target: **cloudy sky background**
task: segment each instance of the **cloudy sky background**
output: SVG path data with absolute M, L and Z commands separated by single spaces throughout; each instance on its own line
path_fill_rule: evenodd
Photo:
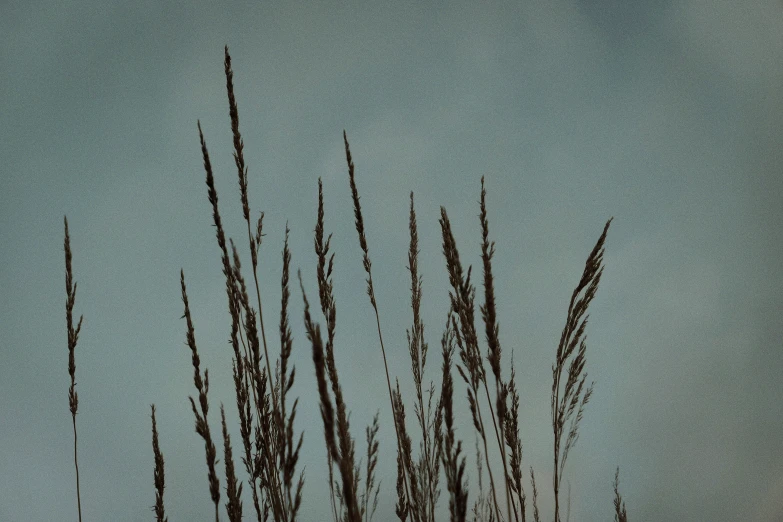
M 319 175 L 324 181 L 327 232 L 334 232 L 338 362 L 359 453 L 364 452 L 364 427 L 380 408 L 382 489 L 376 521 L 393 519 L 395 467 L 393 431 L 375 326 L 364 288 L 341 135 L 346 128 L 354 154 L 390 367 L 412 399 L 405 330 L 411 323 L 406 265 L 408 192 L 416 192 L 427 336 L 432 349 L 427 377 L 439 382 L 439 340 L 447 306 L 447 284 L 437 219 L 442 204 L 449 212 L 465 265 L 479 263 L 479 178 L 486 175 L 491 236 L 498 242 L 495 270 L 505 372 L 512 348 L 521 389 L 525 464 L 537 470 L 543 518 L 551 517 L 550 368 L 572 290 L 606 219 L 614 215 L 606 246 L 604 279 L 590 312 L 587 370 L 597 385 L 565 473 L 571 487 L 571 521 L 611 520 L 614 467 L 633 521 L 783 521 L 783 347 L 781 341 L 783 226 L 783 3 L 691 0 L 655 2 L 554 0 L 499 3 L 343 2 L 143 2 L 1 2 L 0 13 L 0 441 L 0 520 L 75 520 L 76 511 L 64 312 L 63 214 L 70 223 L 78 290 L 76 312 L 86 316 L 77 352 L 79 455 L 84 520 L 151 521 L 154 498 L 149 405 L 155 402 L 166 469 L 166 503 L 171 520 L 208 520 L 210 509 L 202 442 L 195 433 L 188 398 L 194 391 L 179 291 L 179 269 L 185 270 L 203 366 L 210 368 L 213 430 L 221 400 L 236 421 L 228 339 L 229 324 L 196 129 L 200 118 L 215 169 L 221 207 L 230 235 L 243 237 L 222 64 L 225 43 L 232 53 L 253 213 L 266 212 L 261 274 L 266 324 L 273 333 L 279 311 L 282 239 L 289 221 L 294 268 L 301 267 L 311 300 L 316 296 L 313 232 Z M 300 407 L 296 428 L 306 430 L 302 459 L 307 475 L 302 520 L 320 520 L 328 504 L 324 451 L 312 364 L 303 329 L 301 292 L 293 286 L 291 310 Z M 468 451 L 470 483 L 476 485 L 472 427 L 465 421 L 457 431 Z M 460 412 L 466 412 L 464 388 L 457 385 Z

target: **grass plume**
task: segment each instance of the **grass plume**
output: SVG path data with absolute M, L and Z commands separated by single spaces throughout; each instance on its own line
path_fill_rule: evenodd
M 616 470 L 613 487 L 614 493 L 614 503 L 615 515 L 614 522 L 628 522 L 628 517 L 626 507 L 622 497 L 619 492 L 619 466 Z
M 566 321 L 557 350 L 555 362 L 552 367 L 553 380 L 551 400 L 552 423 L 554 435 L 554 461 L 553 480 L 555 511 L 554 518 L 556 522 L 560 522 L 559 505 L 559 495 L 563 472 L 568 454 L 578 440 L 578 428 L 583 415 L 585 405 L 589 402 L 593 388 L 593 384 L 585 386 L 587 374 L 585 370 L 586 358 L 586 329 L 588 317 L 587 310 L 597 291 L 603 271 L 603 257 L 606 235 L 612 219 L 606 222 L 602 233 L 587 260 L 580 280 L 573 292 L 569 304 Z
M 208 401 L 209 379 L 208 370 L 204 370 L 203 379 L 200 368 L 200 359 L 195 339 L 194 329 L 188 299 L 184 276 L 184 271 L 181 271 L 181 291 L 184 308 L 184 316 L 187 325 L 186 342 L 191 351 L 191 358 L 194 371 L 194 384 L 197 390 L 200 409 L 198 409 L 192 396 L 189 398 L 195 418 L 195 431 L 204 440 L 206 461 L 208 470 L 208 479 L 210 496 L 215 506 L 215 521 L 219 522 L 219 510 L 220 492 L 219 481 L 215 470 L 217 462 L 215 445 L 212 439 L 211 432 L 208 421 L 208 412 L 209 408 Z
M 157 428 L 155 404 L 154 403 L 151 407 L 152 435 L 152 441 L 155 465 L 154 472 L 154 485 L 156 493 L 155 504 L 152 508 L 156 517 L 156 522 L 168 522 L 165 512 L 164 499 L 165 479 L 164 462 L 164 458 L 159 446 L 158 432 Z
M 349 180 L 355 218 L 355 226 L 359 239 L 361 249 L 363 253 L 363 266 L 367 276 L 367 294 L 375 314 L 377 328 L 383 360 L 388 390 L 397 440 L 398 452 L 403 453 L 403 441 L 398 420 L 388 367 L 386 352 L 383 340 L 377 303 L 374 288 L 371 265 L 359 195 L 355 179 L 355 168 L 352 158 L 346 132 L 342 131 L 348 168 Z M 402 476 L 407 498 L 411 502 L 411 492 L 409 488 L 407 474 Z

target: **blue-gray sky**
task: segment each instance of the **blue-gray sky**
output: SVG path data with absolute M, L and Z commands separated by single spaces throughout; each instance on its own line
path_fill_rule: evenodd
M 149 405 L 156 404 L 167 479 L 166 504 L 172 520 L 207 520 L 210 510 L 202 442 L 194 432 L 188 396 L 194 392 L 179 291 L 179 269 L 185 270 L 203 364 L 210 369 L 213 430 L 220 401 L 226 404 L 235 444 L 239 444 L 231 377 L 228 317 L 195 123 L 200 118 L 215 169 L 224 220 L 232 237 L 243 237 L 222 61 L 226 43 L 232 53 L 253 213 L 264 210 L 266 236 L 261 251 L 261 285 L 267 326 L 278 322 L 283 231 L 289 221 L 294 268 L 301 267 L 311 300 L 316 296 L 313 240 L 319 175 L 324 181 L 327 232 L 334 232 L 338 363 L 359 452 L 364 453 L 364 426 L 381 410 L 380 504 L 376 520 L 392 520 L 395 476 L 394 437 L 374 320 L 364 289 L 341 134 L 347 130 L 355 160 L 391 373 L 410 391 L 411 376 L 404 331 L 411 323 L 406 265 L 408 192 L 416 192 L 427 339 L 432 348 L 427 376 L 439 383 L 439 341 L 448 299 L 438 220 L 440 205 L 448 209 L 465 264 L 479 265 L 479 177 L 486 176 L 491 237 L 498 241 L 494 267 L 506 377 L 512 349 L 521 390 L 524 463 L 537 471 L 543 517 L 551 517 L 550 369 L 571 292 L 606 219 L 614 215 L 606 246 L 604 278 L 591 310 L 587 371 L 597 384 L 565 473 L 571 487 L 571 520 L 609 520 L 612 516 L 612 479 L 617 465 L 632 521 L 783 521 L 783 347 L 781 341 L 783 226 L 783 4 L 773 0 L 649 2 L 557 0 L 513 2 L 233 2 L 11 2 L 0 3 L 0 419 L 0 520 L 75 520 L 76 506 L 68 391 L 62 217 L 69 216 L 78 289 L 76 312 L 86 317 L 77 351 L 79 454 L 84 518 L 93 521 L 151 520 L 154 500 Z M 292 287 L 294 353 L 307 478 L 302 520 L 320 520 L 328 506 L 324 451 L 312 363 L 303 328 L 301 293 Z M 475 437 L 466 416 L 465 391 L 458 379 L 459 434 L 470 451 Z M 473 452 L 468 452 L 470 483 L 476 485 Z

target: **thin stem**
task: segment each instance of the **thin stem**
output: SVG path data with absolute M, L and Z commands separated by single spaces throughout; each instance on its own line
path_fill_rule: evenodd
M 72 417 L 73 424 L 74 442 L 74 461 L 76 473 L 77 500 L 78 513 L 79 517 L 79 521 L 81 522 L 82 518 L 81 512 L 80 491 L 79 471 L 77 453 L 77 441 L 76 420 L 75 413 Z
M 508 480 L 508 473 L 504 448 L 498 428 L 494 411 L 488 390 L 488 386 L 486 381 L 486 377 L 483 378 L 485 391 L 491 414 L 492 421 L 500 451 L 504 470 L 506 496 L 508 517 L 510 522 L 511 518 L 510 496 Z M 492 483 L 492 473 L 488 463 L 488 473 Z M 497 381 L 496 383 L 496 393 L 498 393 Z M 485 446 L 485 454 L 487 450 Z
M 478 403 L 478 399 L 476 399 L 476 409 L 477 407 L 479 421 L 481 425 L 481 435 L 484 446 L 484 454 L 491 486 L 496 514 L 500 521 L 500 512 L 493 475 L 491 469 L 488 457 L 488 450 L 483 419 L 480 412 L 480 408 Z M 493 415 L 493 424 L 494 422 L 494 413 Z M 490 410 L 491 408 L 491 402 L 490 404 Z

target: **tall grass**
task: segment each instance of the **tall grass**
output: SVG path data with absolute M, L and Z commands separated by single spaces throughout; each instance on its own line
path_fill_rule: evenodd
M 68 370 L 71 382 L 68 394 L 69 400 L 69 408 L 72 418 L 74 449 L 74 458 L 77 498 L 77 505 L 79 521 L 82 521 L 80 486 L 78 462 L 76 416 L 78 409 L 78 394 L 76 390 L 75 373 L 75 351 L 83 320 L 81 315 L 77 325 L 74 329 L 73 320 L 73 310 L 75 303 L 77 284 L 73 279 L 72 262 L 72 254 L 70 246 L 70 238 L 67 217 L 64 217 L 64 243 L 66 294 L 66 320 L 68 344 Z
M 337 305 L 334 297 L 332 236 L 325 233 L 323 186 L 319 178 L 314 241 L 320 319 L 312 312 L 300 271 L 298 281 L 304 306 L 304 327 L 314 367 L 326 454 L 330 505 L 322 508 L 336 522 L 371 522 L 376 511 L 380 487 L 375 473 L 379 457 L 379 422 L 391 422 L 395 428 L 397 456 L 396 515 L 401 521 L 436 522 L 441 492 L 451 521 L 526 521 L 528 516 L 539 522 L 538 490 L 531 466 L 532 503 L 527 500 L 523 474 L 520 405 L 512 354 L 509 374 L 505 375 L 492 262 L 496 245 L 490 238 L 485 179 L 481 178 L 478 221 L 481 229 L 482 301 L 476 310 L 476 291 L 471 268 L 464 269 L 446 208 L 440 208 L 442 250 L 449 281 L 449 304 L 441 337 L 441 385 L 423 382 L 429 347 L 421 312 L 423 300 L 422 278 L 418 270 L 419 243 L 414 194 L 410 193 L 408 267 L 410 275 L 412 322 L 406 333 L 414 388 L 404 392 L 389 371 L 356 172 L 346 132 L 342 133 L 355 223 L 366 281 L 366 293 L 374 313 L 389 397 L 389 409 L 378 413 L 365 431 L 364 469 L 357 463 L 355 438 L 349 422 L 349 399 L 344 395 L 335 358 Z M 294 345 L 289 318 L 291 252 L 287 224 L 282 259 L 278 352 L 273 354 L 267 341 L 258 272 L 258 253 L 263 237 L 263 214 L 251 221 L 248 182 L 230 55 L 225 47 L 224 63 L 235 163 L 251 261 L 252 285 L 247 284 L 234 240 L 225 235 L 208 147 L 201 125 L 197 124 L 207 189 L 227 298 L 232 365 L 244 476 L 238 478 L 224 406 L 220 404 L 224 487 L 220 484 L 217 449 L 209 416 L 209 370 L 201 367 L 183 270 L 179 277 L 196 397 L 190 397 L 196 432 L 204 444 L 208 489 L 217 522 L 221 519 L 221 495 L 225 493 L 223 508 L 229 521 L 238 522 L 246 518 L 292 522 L 299 518 L 305 479 L 299 460 L 304 435 L 294 428 L 298 401 L 289 397 L 297 371 L 290 361 Z M 567 458 L 578 439 L 578 429 L 594 386 L 586 381 L 586 341 L 587 311 L 601 280 L 609 219 L 589 256 L 569 302 L 565 322 L 552 367 L 551 405 L 553 436 L 554 522 L 560 522 L 560 491 Z M 67 219 L 65 223 L 66 301 L 70 378 L 69 401 L 73 421 L 77 498 L 81 518 L 76 432 L 75 348 L 83 320 L 73 325 L 76 284 L 72 282 L 72 258 Z M 465 455 L 455 424 L 455 367 L 464 387 L 474 430 L 478 491 L 470 511 Z M 154 404 L 151 408 L 155 502 L 153 508 L 157 522 L 167 521 L 164 503 L 165 474 Z M 627 522 L 627 513 L 618 489 L 619 468 L 614 483 L 615 521 Z M 409 429 L 404 404 L 412 402 L 415 429 Z M 244 513 L 242 488 L 252 501 L 252 514 Z M 499 456 L 500 469 L 491 466 L 490 454 Z M 488 480 L 488 491 L 484 487 L 484 471 Z M 415 452 L 413 434 L 419 442 Z

